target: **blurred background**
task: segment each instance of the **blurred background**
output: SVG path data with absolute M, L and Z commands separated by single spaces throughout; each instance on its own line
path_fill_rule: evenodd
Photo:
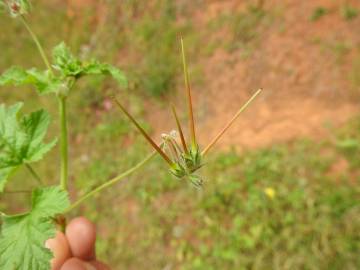
M 100 61 L 114 64 L 126 71 L 130 84 L 128 90 L 121 89 L 110 79 L 96 77 L 82 80 L 69 98 L 71 197 L 76 198 L 140 161 L 151 149 L 129 122 L 112 104 L 107 96 L 116 93 L 157 141 L 161 134 L 176 127 L 168 106 L 169 101 L 175 102 L 184 126 L 187 121 L 179 41 L 179 37 L 184 36 L 194 97 L 197 130 L 201 145 L 205 146 L 257 88 L 264 88 L 263 93 L 239 119 L 207 157 L 202 173 L 206 181 L 203 190 L 197 190 L 188 183 L 172 178 L 161 158 L 156 158 L 141 171 L 80 206 L 71 215 L 86 215 L 97 223 L 99 231 L 98 253 L 101 258 L 117 269 L 360 269 L 360 185 L 360 2 L 356 0 L 252 0 L 147 0 L 67 0 L 33 1 L 33 13 L 29 19 L 49 55 L 52 47 L 64 40 L 74 52 L 85 58 L 97 57 Z M 0 73 L 12 65 L 44 67 L 30 38 L 21 24 L 5 15 L 0 15 Z M 44 107 L 53 114 L 50 138 L 58 133 L 57 100 L 46 96 L 39 97 L 29 88 L 2 87 L 0 91 L 1 103 L 12 104 L 19 100 L 25 101 L 25 112 Z M 58 149 L 54 149 L 45 160 L 34 166 L 50 185 L 58 182 Z M 29 198 L 22 194 L 1 195 L 0 208 L 8 213 L 24 210 Z M 30 188 L 33 183 L 25 171 L 19 170 L 9 188 Z

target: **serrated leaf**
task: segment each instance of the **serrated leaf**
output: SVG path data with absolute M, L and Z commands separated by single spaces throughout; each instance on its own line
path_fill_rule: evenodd
M 127 81 L 126 77 L 123 72 L 119 69 L 111 65 L 103 63 L 93 60 L 87 63 L 82 61 L 74 56 L 64 42 L 62 42 L 53 49 L 53 67 L 57 70 L 61 72 L 64 77 L 72 77 L 79 78 L 83 76 L 90 75 L 109 75 L 113 77 L 121 86 L 126 87 L 127 85 Z
M 66 77 L 71 76 L 76 77 L 82 72 L 82 68 L 81 61 L 75 57 L 74 56 L 64 42 L 62 42 L 54 48 L 52 53 L 53 59 L 53 67 L 57 70 L 58 70 Z
M 60 80 L 51 76 L 48 71 L 40 71 L 35 68 L 30 69 L 26 70 L 20 67 L 14 66 L 9 69 L 0 75 L 0 85 L 13 85 L 17 86 L 22 85 L 33 85 L 39 93 L 39 94 L 43 94 L 55 92 L 61 87 L 62 83 Z
M 53 256 L 50 250 L 45 247 L 45 241 L 55 236 L 56 229 L 52 219 L 57 215 L 63 213 L 66 208 L 70 205 L 67 192 L 58 187 L 49 187 L 45 188 L 39 188 L 34 190 L 32 196 L 32 206 L 31 211 L 25 214 L 10 216 L 4 216 L 2 219 L 3 223 L 0 240 L 0 269 L 19 270 L 46 270 L 50 269 L 50 261 Z
M 56 144 L 56 140 L 46 144 L 43 141 L 50 123 L 50 116 L 45 110 L 40 110 L 24 116 L 19 121 L 18 116 L 19 112 L 23 104 L 22 103 L 18 103 L 7 108 L 4 104 L 0 105 L 0 192 L 2 192 L 9 177 L 20 165 L 38 161 Z
M 127 85 L 127 79 L 124 73 L 119 69 L 109 64 L 106 64 L 100 63 L 96 61 L 93 61 L 86 65 L 85 64 L 82 74 L 85 75 L 101 75 L 99 74 L 105 75 L 109 75 L 113 77 L 121 86 L 126 87 Z

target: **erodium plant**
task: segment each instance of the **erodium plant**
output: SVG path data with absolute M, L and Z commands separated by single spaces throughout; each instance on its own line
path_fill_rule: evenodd
M 42 109 L 26 115 L 21 115 L 22 101 L 10 106 L 0 104 L 0 193 L 7 193 L 6 184 L 19 167 L 23 166 L 28 169 L 29 177 L 34 178 L 38 185 L 32 192 L 31 208 L 30 212 L 13 215 L 8 215 L 1 212 L 0 259 L 0 269 L 9 270 L 45 270 L 50 268 L 51 251 L 45 247 L 45 240 L 54 237 L 58 225 L 63 230 L 64 223 L 60 222 L 67 213 L 89 198 L 128 176 L 139 169 L 158 153 L 168 163 L 171 174 L 178 178 L 189 179 L 195 186 L 200 187 L 203 179 L 197 174 L 198 169 L 203 166 L 203 159 L 205 155 L 231 125 L 239 115 L 260 92 L 260 89 L 236 114 L 212 142 L 201 151 L 196 139 L 190 86 L 185 57 L 183 42 L 181 41 L 189 116 L 190 142 L 186 142 L 174 105 L 172 109 L 180 138 L 173 132 L 163 135 L 163 142 L 157 145 L 118 100 L 114 97 L 116 103 L 140 131 L 153 147 L 155 151 L 133 167 L 113 178 L 71 203 L 69 199 L 68 188 L 68 137 L 67 104 L 76 83 L 81 77 L 101 74 L 111 76 L 118 82 L 121 87 L 126 87 L 128 81 L 122 71 L 112 65 L 100 62 L 94 59 L 84 61 L 73 55 L 64 42 L 53 48 L 51 62 L 48 58 L 37 37 L 30 27 L 27 17 L 31 10 L 31 6 L 28 0 L 0 0 L 0 6 L 8 11 L 11 16 L 23 24 L 33 40 L 45 65 L 45 70 L 36 68 L 26 69 L 16 66 L 10 68 L 0 75 L 0 86 L 7 85 L 28 85 L 36 89 L 38 94 L 52 96 L 58 100 L 60 121 L 60 157 L 59 183 L 55 186 L 47 186 L 33 168 L 32 163 L 40 161 L 58 143 L 56 138 L 48 142 L 44 142 L 51 119 L 49 113 Z
M 196 138 L 195 126 L 190 84 L 183 39 L 181 37 L 181 46 L 183 66 L 185 86 L 188 108 L 189 125 L 190 135 L 189 142 L 186 141 L 175 107 L 172 103 L 171 108 L 176 124 L 178 133 L 174 129 L 168 134 L 162 134 L 162 142 L 159 147 L 125 108 L 114 95 L 113 99 L 115 102 L 151 145 L 169 165 L 169 172 L 177 178 L 188 180 L 196 187 L 200 188 L 203 183 L 203 178 L 196 172 L 204 165 L 203 160 L 208 151 L 216 144 L 221 137 L 230 127 L 239 116 L 257 96 L 261 91 L 261 89 L 255 92 L 251 98 L 239 109 L 233 117 L 215 137 L 202 151 L 200 148 Z

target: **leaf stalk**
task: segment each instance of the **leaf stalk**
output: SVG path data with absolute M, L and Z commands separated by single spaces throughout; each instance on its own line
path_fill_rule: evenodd
M 60 145 L 61 151 L 60 149 L 61 156 L 60 177 L 60 186 L 65 190 L 67 190 L 68 186 L 68 139 L 67 118 L 66 97 L 59 97 L 59 101 L 60 123 L 60 131 L 61 135 L 60 140 Z
M 27 164 L 25 164 L 25 167 L 28 169 L 30 173 L 39 184 L 43 186 L 44 184 L 44 183 L 41 179 L 40 177 L 32 167 L 31 165 Z
M 25 17 L 24 16 L 20 16 L 20 19 L 23 24 L 29 33 L 33 40 L 41 56 L 41 57 L 50 73 L 53 75 L 53 71 L 48 59 L 40 42 L 38 38 L 34 32 L 32 30 L 30 26 L 27 22 Z
M 153 151 L 152 153 L 143 160 L 133 167 L 126 171 L 111 179 L 110 180 L 91 191 L 86 194 L 73 203 L 73 204 L 64 211 L 64 214 L 67 213 L 75 208 L 83 202 L 89 198 L 97 194 L 107 188 L 115 184 L 126 177 L 137 171 L 155 156 L 157 152 Z

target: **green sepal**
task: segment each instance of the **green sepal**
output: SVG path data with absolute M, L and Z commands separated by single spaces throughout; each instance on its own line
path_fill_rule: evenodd
M 187 175 L 186 168 L 179 163 L 176 163 L 172 164 L 172 165 L 169 170 L 171 174 L 178 178 L 182 178 Z
M 203 180 L 199 175 L 191 174 L 189 175 L 188 176 L 188 177 L 191 183 L 197 188 L 202 188 L 203 184 Z
M 183 155 L 186 166 L 189 172 L 191 173 L 195 171 L 201 167 L 202 165 L 201 153 L 199 148 L 198 145 L 194 145 L 194 143 L 190 148 L 189 153 Z

